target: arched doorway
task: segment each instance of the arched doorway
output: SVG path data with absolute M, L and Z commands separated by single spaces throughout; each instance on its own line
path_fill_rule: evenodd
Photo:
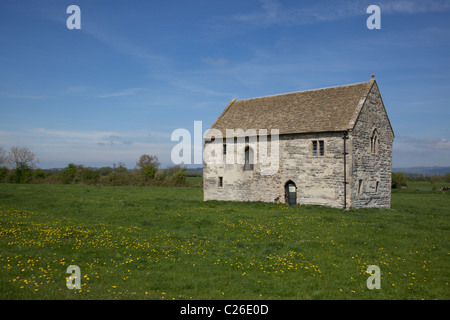
M 297 189 L 296 185 L 293 181 L 289 180 L 285 185 L 285 197 L 286 203 L 290 205 L 291 206 L 296 205 L 297 195 Z

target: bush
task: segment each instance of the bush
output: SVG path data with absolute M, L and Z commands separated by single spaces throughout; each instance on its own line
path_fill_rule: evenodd
M 119 165 L 116 167 L 115 163 L 113 166 L 114 167 L 113 170 L 115 172 L 128 173 L 128 169 L 126 168 L 124 163 L 120 162 L 119 161 Z
M 395 189 L 399 189 L 405 187 L 407 187 L 407 176 L 403 173 L 399 173 L 393 172 L 392 175 L 392 188 Z
M 9 175 L 7 178 L 8 182 L 13 183 L 28 183 L 30 182 L 32 177 L 32 173 L 31 169 L 27 168 L 23 168 L 21 169 L 18 168 L 11 170 Z
M 114 171 L 113 170 L 111 167 L 103 167 L 99 169 L 98 168 L 97 172 L 99 175 L 100 176 L 106 176 Z
M 37 169 L 35 169 L 32 174 L 34 179 L 43 179 L 47 177 L 49 175 L 46 172 L 39 168 Z
M 433 175 L 430 180 L 432 182 L 430 183 L 437 184 L 441 182 L 441 177 L 438 175 Z
M 75 164 L 71 163 L 67 165 L 67 167 L 60 172 L 59 176 L 61 183 L 65 184 L 69 184 L 73 182 L 75 178 L 77 172 L 77 168 Z
M 38 179 L 40 180 L 35 181 L 36 183 L 49 184 L 60 184 L 61 182 L 59 176 L 56 174 L 51 174 L 49 175 L 43 179 Z
M 131 178 L 131 175 L 127 172 L 112 172 L 112 173 L 102 177 L 99 180 L 99 184 L 109 186 L 119 186 L 136 185 Z
M 143 167 L 141 170 L 142 173 L 146 179 L 153 179 L 157 171 L 157 168 L 152 165 L 148 165 L 150 166 Z
M 449 172 L 445 174 L 443 178 L 443 179 L 445 182 L 449 182 L 450 184 L 450 172 Z
M 187 172 L 186 168 L 183 168 L 174 174 L 172 179 L 174 184 L 177 186 L 181 186 L 186 184 L 187 180 L 186 181 L 187 176 Z
M 3 182 L 8 174 L 8 169 L 6 167 L 2 167 L 1 169 L 0 167 L 0 182 Z
M 88 168 L 81 168 L 80 173 L 80 177 L 81 183 L 90 185 L 95 184 L 98 182 L 100 174 L 99 172 Z
M 96 170 L 72 163 L 70 163 L 60 172 L 56 171 L 44 170 L 39 168 L 23 167 L 10 170 L 5 167 L 0 167 L 0 182 L 20 183 L 69 184 L 101 185 L 110 186 L 194 186 L 188 179 L 187 169 L 183 168 L 178 165 L 172 166 L 165 169 L 158 169 L 159 165 L 157 156 L 142 155 L 137 164 L 139 166 L 132 171 L 128 170 L 123 163 L 115 164 L 111 167 L 103 167 Z M 195 180 L 195 186 L 202 186 L 202 183 Z
M 162 170 L 158 170 L 155 174 L 154 176 L 154 180 L 158 182 L 162 182 L 166 179 L 167 175 L 166 171 Z

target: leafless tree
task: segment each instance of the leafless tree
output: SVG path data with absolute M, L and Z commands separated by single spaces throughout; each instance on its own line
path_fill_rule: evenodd
M 18 170 L 33 169 L 39 161 L 34 153 L 33 153 L 27 148 L 12 147 L 9 152 L 6 158 L 6 162 L 10 167 Z

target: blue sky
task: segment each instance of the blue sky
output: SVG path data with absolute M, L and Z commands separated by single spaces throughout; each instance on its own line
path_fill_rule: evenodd
M 374 73 L 396 136 L 394 144 L 393 167 L 432 166 L 450 166 L 450 1 L 335 0 L 331 1 L 233 0 L 160 1 L 112 0 L 31 1 L 3 0 L 0 5 L 0 146 L 7 150 L 13 146 L 27 147 L 38 156 L 40 168 L 64 167 L 71 162 L 88 166 L 108 166 L 122 162 L 132 169 L 141 154 L 158 155 L 163 167 L 171 165 L 170 151 L 177 142 L 170 141 L 171 133 L 179 127 L 194 132 L 194 121 L 203 121 L 203 130 L 208 129 L 233 98 L 240 99 L 368 81 Z M 377 4 L 381 10 L 381 30 L 369 30 L 366 26 L 367 6 Z M 68 30 L 66 8 L 73 3 L 81 8 L 81 30 Z

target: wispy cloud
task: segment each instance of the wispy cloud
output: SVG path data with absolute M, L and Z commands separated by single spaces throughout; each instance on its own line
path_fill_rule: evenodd
M 221 58 L 216 58 L 206 57 L 208 58 L 204 58 L 203 61 L 204 62 L 207 64 L 214 66 L 223 66 L 227 64 L 228 64 L 229 61 L 227 59 Z
M 96 96 L 99 98 L 106 98 L 117 97 L 133 95 L 140 92 L 148 91 L 151 89 L 143 88 L 130 88 L 128 89 L 120 90 L 118 91 L 100 95 Z
M 445 138 L 438 139 L 434 138 L 421 138 L 406 136 L 399 136 L 395 138 L 393 148 L 393 167 L 400 167 L 423 166 L 437 165 L 435 166 L 447 166 L 450 162 L 450 141 Z
M 424 138 L 420 138 L 405 136 L 401 136 L 396 138 L 396 142 L 395 143 L 397 150 L 402 151 L 416 151 L 420 150 L 427 151 L 445 151 L 450 152 L 450 141 L 444 138 L 440 139 Z
M 0 92 L 0 98 L 22 99 L 27 99 L 36 100 L 47 99 L 48 97 L 43 95 L 21 94 L 6 92 Z
M 167 56 L 156 54 L 147 50 L 140 46 L 132 43 L 124 39 L 117 35 L 113 35 L 94 26 L 95 25 L 91 25 L 82 28 L 83 32 L 85 32 L 99 41 L 105 44 L 113 49 L 117 52 L 135 59 L 142 64 L 149 70 L 153 70 L 162 68 L 166 68 L 174 62 L 169 58 Z
M 68 86 L 62 93 L 63 95 L 68 94 L 78 94 L 83 93 L 87 91 L 87 88 L 84 86 Z
M 131 132 L 105 131 L 84 131 L 62 130 L 55 130 L 42 128 L 28 130 L 22 134 L 14 131 L 12 134 L 16 134 L 22 136 L 26 135 L 28 137 L 32 136 L 37 139 L 48 141 L 57 141 L 62 140 L 67 143 L 77 144 L 104 145 L 128 145 L 151 142 L 154 143 L 162 142 L 165 140 L 170 140 L 170 133 L 141 131 Z M 9 131 L 0 131 L 0 134 L 6 135 Z
M 329 21 L 334 21 L 358 15 L 366 16 L 366 9 L 374 1 L 335 0 L 331 1 L 311 2 L 312 4 L 308 6 L 303 6 L 299 8 L 296 3 L 296 7 L 288 7 L 275 0 L 260 0 L 261 6 L 259 10 L 250 13 L 236 14 L 232 16 L 232 20 L 252 25 L 266 26 L 275 25 L 303 25 L 312 24 Z M 383 14 L 392 14 L 396 13 L 411 14 L 430 12 L 446 11 L 450 9 L 450 2 L 445 0 L 430 0 L 426 1 L 418 0 L 379 0 L 376 4 L 380 7 Z
M 331 21 L 358 14 L 364 14 L 366 9 L 353 2 L 344 1 L 322 2 L 318 4 L 316 2 L 311 6 L 295 7 L 291 8 L 283 6 L 277 1 L 273 0 L 261 0 L 261 9 L 255 12 L 244 14 L 238 14 L 233 16 L 232 19 L 236 21 L 256 25 L 268 26 L 271 25 L 301 25 L 312 24 L 323 21 Z
M 433 12 L 446 11 L 450 9 L 450 2 L 446 0 L 429 0 L 425 1 L 419 0 L 387 0 L 385 1 L 380 1 L 379 5 L 383 13 L 396 13 L 413 14 L 429 12 Z
M 109 142 L 108 143 L 104 142 L 98 142 L 97 145 L 102 146 L 109 146 L 107 145 L 113 146 L 119 144 L 128 145 L 132 145 L 133 143 L 133 141 L 128 140 L 124 140 L 124 138 L 120 136 L 113 135 L 108 138 Z
M 130 168 L 134 166 L 140 155 L 145 154 L 157 155 L 163 165 L 170 165 L 170 153 L 174 143 L 170 141 L 170 132 L 138 131 L 134 132 L 104 131 L 88 131 L 56 130 L 44 128 L 33 128 L 26 130 L 17 131 L 9 130 L 0 130 L 0 145 L 7 149 L 13 146 L 23 146 L 28 147 L 40 158 L 40 166 L 43 168 L 64 166 L 70 162 L 87 165 L 97 166 L 110 165 L 115 162 L 122 161 Z

